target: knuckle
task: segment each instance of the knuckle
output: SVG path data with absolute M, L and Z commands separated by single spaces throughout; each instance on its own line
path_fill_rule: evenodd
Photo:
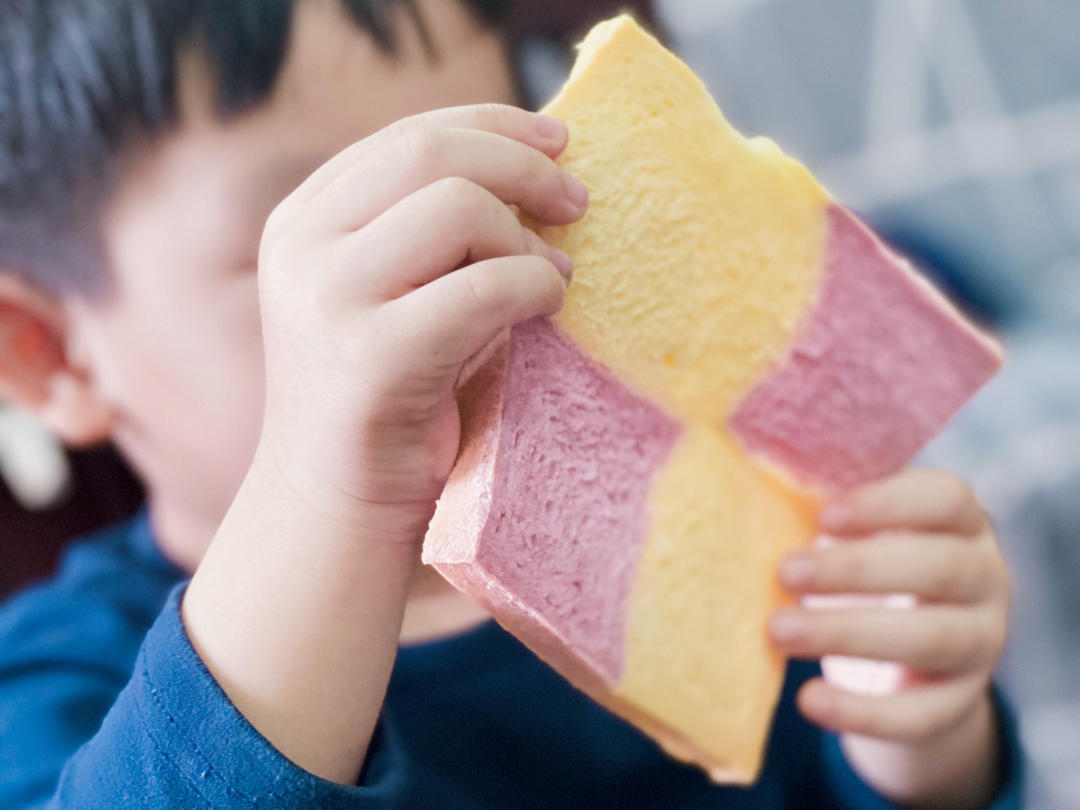
M 529 294 L 531 299 L 530 310 L 539 310 L 546 314 L 553 314 L 561 308 L 564 301 L 566 286 L 560 275 L 551 262 L 539 256 L 531 255 L 522 257 L 523 267 L 531 276 L 532 280 L 529 285 Z
M 823 568 L 823 572 L 829 584 L 836 586 L 844 586 L 862 584 L 867 574 L 866 560 L 856 550 L 836 549 L 833 554 L 829 555 Z
M 909 471 L 909 475 L 915 479 L 919 479 L 922 484 L 939 489 L 950 485 L 956 479 L 955 475 L 944 469 L 936 467 L 927 467 L 925 468 L 913 468 Z
M 557 168 L 555 163 L 530 147 L 522 144 L 512 144 L 512 148 L 517 152 L 515 177 L 516 183 L 524 189 L 531 189 L 547 182 L 546 189 L 551 187 L 551 178 L 556 177 L 559 193 L 562 193 L 562 180 L 557 174 Z
M 285 229 L 286 223 L 293 211 L 291 195 L 276 205 L 267 218 L 264 224 L 262 236 L 262 242 L 264 246 L 275 241 Z
M 1008 626 L 1009 622 L 1007 614 L 1003 613 L 995 621 L 992 645 L 991 646 L 991 658 L 996 665 L 997 660 L 1004 652 L 1008 642 Z
M 972 632 L 958 634 L 957 638 L 951 647 L 952 651 L 952 664 L 956 667 L 963 667 L 984 659 L 989 655 L 990 637 L 986 629 L 980 628 Z
M 437 182 L 441 209 L 450 213 L 453 225 L 458 231 L 474 239 L 486 241 L 503 233 L 513 233 L 512 229 L 519 227 L 518 221 L 506 206 L 483 187 L 463 177 L 453 176 Z
M 965 599 L 975 599 L 986 595 L 1000 592 L 1002 583 L 995 560 L 989 559 L 983 555 L 974 555 L 965 566 L 961 597 Z
M 857 637 L 846 617 L 839 612 L 833 615 L 808 616 L 803 637 L 803 645 L 810 649 L 834 652 L 841 654 L 853 654 L 857 648 Z
M 436 186 L 438 193 L 442 195 L 445 206 L 470 216 L 474 216 L 484 210 L 487 206 L 487 200 L 482 189 L 474 183 L 467 179 L 459 176 L 451 176 L 437 181 Z
M 318 329 L 331 329 L 330 324 L 336 323 L 340 317 L 343 309 L 340 291 L 337 284 L 321 284 L 314 287 L 305 297 L 305 304 L 312 322 L 318 325 Z M 345 354 L 350 355 L 348 348 L 351 344 L 352 340 L 346 340 Z
M 923 632 L 918 635 L 912 645 L 914 663 L 923 666 L 931 666 L 940 665 L 944 657 L 949 656 L 951 651 L 955 649 L 955 641 L 950 634 L 948 625 L 939 619 L 931 620 Z
M 1004 602 L 1008 604 L 1009 592 L 1011 586 L 1010 573 L 1004 560 L 994 546 L 988 554 L 981 555 L 978 559 L 978 564 L 974 566 L 972 571 L 973 589 L 979 597 L 990 598 L 1004 596 Z
M 465 292 L 473 308 L 481 310 L 492 308 L 500 305 L 502 296 L 494 274 L 485 269 L 477 269 L 465 276 Z
M 446 151 L 442 142 L 433 131 L 415 126 L 403 131 L 399 141 L 400 148 L 404 154 L 406 162 L 411 165 L 414 171 L 426 175 L 432 174 L 438 171 L 446 162 Z
M 372 140 L 375 136 L 370 136 L 352 143 L 343 149 L 333 158 L 331 162 L 340 173 L 357 164 L 370 151 Z M 330 164 L 324 164 L 325 167 Z
M 929 584 L 931 593 L 940 598 L 963 596 L 970 590 L 970 578 L 969 573 L 971 569 L 970 560 L 967 555 L 956 549 L 949 548 L 940 550 L 940 558 L 931 575 Z
M 540 237 L 527 227 L 521 226 L 519 228 L 520 249 L 523 254 L 543 254 L 545 250 L 543 241 Z
M 567 287 L 561 275 L 550 261 L 537 257 L 533 260 L 537 261 L 544 276 L 546 283 L 545 299 L 548 305 L 548 309 L 556 310 L 561 308 L 565 298 Z
M 381 130 L 382 134 L 390 135 L 395 137 L 406 136 L 410 133 L 418 132 L 423 130 L 430 126 L 429 120 L 431 115 L 430 111 L 428 112 L 422 112 L 410 115 L 392 122 Z
M 982 557 L 979 569 L 979 579 L 982 592 L 995 597 L 1000 597 L 1007 605 L 1011 600 L 1011 596 L 1013 585 L 1012 576 L 1008 566 L 1002 554 L 994 543 L 990 543 Z
M 995 565 L 996 575 L 996 581 L 1006 603 L 1011 603 L 1014 586 L 1013 575 L 1001 557 L 997 556 Z
M 988 663 L 994 660 L 1000 655 L 1006 640 L 1007 623 L 1003 614 L 995 610 L 985 610 L 966 632 L 957 634 L 957 640 L 953 647 L 952 665 L 956 668 L 966 668 Z
M 282 283 L 297 263 L 299 254 L 309 254 L 313 249 L 313 235 L 309 226 L 291 207 L 281 204 L 273 211 L 265 223 L 258 251 L 257 271 L 261 286 L 270 283 L 276 285 Z
M 966 514 L 976 502 L 974 494 L 969 485 L 962 479 L 952 474 L 945 472 L 940 472 L 940 487 L 952 511 L 956 514 Z
M 319 264 L 325 271 L 326 282 L 319 284 L 315 284 L 311 286 L 321 288 L 334 287 L 346 281 L 349 277 L 358 275 L 358 269 L 355 254 L 344 244 L 338 240 L 326 245 Z
M 982 657 L 988 661 L 995 661 L 1001 654 L 1006 646 L 1008 633 L 1008 617 L 1005 611 L 993 610 L 987 617 L 987 625 L 984 635 L 984 641 L 982 647 Z
M 512 108 L 496 103 L 490 102 L 478 104 L 474 108 L 474 112 L 477 121 L 480 126 L 486 129 L 494 129 L 498 127 L 512 115 Z
M 399 119 L 387 125 L 377 134 L 382 136 L 401 137 L 410 130 L 418 128 L 417 123 L 418 116 L 411 116 Z

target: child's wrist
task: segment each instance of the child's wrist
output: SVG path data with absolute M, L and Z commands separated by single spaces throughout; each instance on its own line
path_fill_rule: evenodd
M 998 786 L 998 771 L 1001 743 L 996 722 L 996 709 L 988 687 L 978 701 L 951 726 L 927 739 L 907 742 L 893 742 L 849 734 L 842 735 L 842 745 L 848 760 L 862 778 L 891 800 L 905 806 L 982 807 L 990 802 Z
M 264 436 L 256 452 L 245 485 L 259 489 L 272 504 L 284 506 L 308 515 L 312 521 L 336 526 L 342 535 L 360 541 L 416 547 L 421 542 L 434 509 L 434 498 L 415 501 L 394 501 L 369 498 L 347 491 L 330 473 L 312 465 L 309 459 L 296 459 L 285 451 L 281 445 Z
M 424 520 L 413 511 L 337 498 L 333 491 L 306 484 L 295 468 L 287 476 L 288 458 L 277 456 L 262 444 L 214 540 L 186 592 L 182 607 L 185 626 L 193 647 L 233 704 L 271 744 L 302 768 L 329 780 L 354 784 L 376 722 L 399 639 L 404 608 L 419 561 L 419 546 Z

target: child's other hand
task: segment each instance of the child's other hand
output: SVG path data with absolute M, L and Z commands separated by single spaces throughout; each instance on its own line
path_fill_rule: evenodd
M 839 541 L 826 547 L 796 552 L 781 563 L 780 581 L 795 594 L 915 595 L 917 603 L 912 609 L 894 609 L 880 606 L 833 610 L 791 608 L 780 611 L 773 619 L 772 632 L 776 644 L 793 657 L 814 658 L 835 655 L 901 663 L 908 671 L 906 688 L 890 696 L 856 695 L 819 679 L 806 685 L 799 697 L 800 708 L 809 719 L 830 729 L 892 740 L 916 741 L 938 735 L 963 719 L 983 696 L 1006 637 L 1009 596 L 1008 575 L 990 523 L 968 487 L 959 479 L 937 470 L 909 470 L 891 479 L 868 486 L 827 504 L 820 519 L 823 532 Z
M 964 482 L 947 473 L 930 470 L 908 470 L 888 480 L 870 485 L 828 503 L 821 516 L 821 530 L 836 541 L 790 555 L 780 566 L 781 583 L 795 595 L 915 596 L 914 607 L 888 608 L 875 599 L 852 600 L 848 609 L 787 608 L 774 615 L 770 632 L 781 650 L 799 659 L 841 656 L 898 663 L 903 671 L 900 688 L 884 695 L 857 694 L 821 677 L 808 682 L 797 697 L 801 712 L 814 723 L 845 734 L 845 750 L 860 774 L 897 801 L 944 800 L 948 806 L 965 806 L 971 795 L 952 793 L 962 781 L 972 791 L 983 789 L 982 776 L 991 784 L 997 743 L 988 689 L 992 671 L 1006 640 L 1010 588 L 1008 573 L 989 520 Z
M 259 274 L 267 368 L 267 406 L 260 454 L 269 457 L 298 496 L 321 511 L 348 520 L 354 506 L 389 508 L 384 526 L 392 539 L 414 538 L 429 516 L 457 453 L 460 427 L 454 388 L 464 363 L 509 325 L 560 309 L 571 268 L 569 258 L 521 225 L 509 205 L 515 205 L 542 224 L 561 225 L 581 219 L 587 207 L 587 189 L 554 163 L 569 139 L 563 122 L 510 107 L 490 105 L 437 111 L 402 121 L 351 147 L 320 169 L 273 213 L 263 237 Z

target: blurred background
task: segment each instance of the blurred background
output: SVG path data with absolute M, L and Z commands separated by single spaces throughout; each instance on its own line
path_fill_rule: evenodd
M 660 32 L 705 80 L 731 121 L 746 134 L 768 134 L 812 169 L 832 191 L 935 277 L 957 301 L 1002 336 L 1009 352 L 1007 368 L 925 453 L 924 461 L 954 470 L 970 479 L 995 520 L 1015 577 L 1012 639 L 999 678 L 1017 708 L 1029 761 L 1029 805 L 1050 810 L 1080 807 L 1080 492 L 1080 2 L 1072 0 L 666 0 L 632 3 L 550 0 L 521 3 L 514 19 L 527 86 L 538 103 L 560 86 L 569 68 L 569 46 L 591 22 L 628 6 Z M 137 484 L 109 448 L 82 455 L 61 454 L 24 416 L 0 407 L 0 554 L 0 596 L 50 571 L 64 540 L 132 513 L 142 498 Z

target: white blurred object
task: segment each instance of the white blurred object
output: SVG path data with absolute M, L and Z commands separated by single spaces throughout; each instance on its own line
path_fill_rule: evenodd
M 830 683 L 854 693 L 869 696 L 886 696 L 898 693 L 905 684 L 906 671 L 904 667 L 893 662 L 838 656 L 826 656 L 821 663 L 823 672 Z M 806 608 L 820 610 L 842 610 L 860 607 L 873 607 L 900 610 L 911 610 L 916 604 L 915 598 L 905 593 L 882 597 L 853 595 L 807 597 L 804 601 Z
M 37 511 L 52 507 L 66 494 L 70 481 L 70 466 L 62 448 L 46 430 L 27 414 L 13 407 L 0 405 L 0 476 L 19 503 L 27 509 Z

